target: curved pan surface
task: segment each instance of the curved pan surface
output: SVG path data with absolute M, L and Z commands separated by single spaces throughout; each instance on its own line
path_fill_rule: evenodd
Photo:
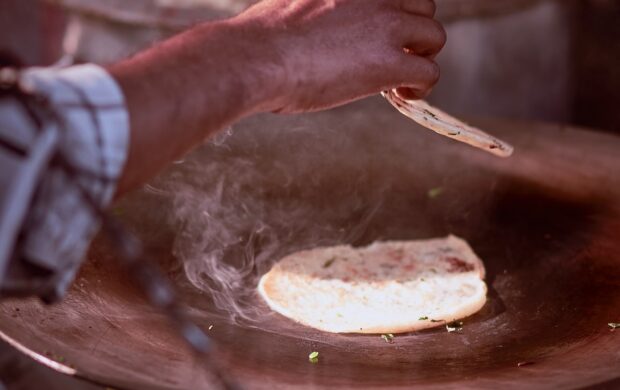
M 245 388 L 369 387 L 420 388 L 576 388 L 617 380 L 620 376 L 620 330 L 612 331 L 607 324 L 620 319 L 620 137 L 556 125 L 500 120 L 476 120 L 472 123 L 512 143 L 517 150 L 511 159 L 498 159 L 421 129 L 376 98 L 325 113 L 294 117 L 267 115 L 237 125 L 231 135 L 205 145 L 146 187 L 116 205 L 114 211 L 143 239 L 154 260 L 166 271 L 198 324 L 219 343 L 218 363 Z M 444 328 L 397 336 L 392 344 L 372 335 L 332 335 L 302 327 L 270 312 L 254 293 L 255 280 L 279 257 L 301 248 L 345 242 L 360 246 L 378 240 L 438 237 L 452 233 L 466 239 L 486 264 L 490 298 L 482 311 L 466 320 L 462 332 L 447 333 Z M 131 280 L 115 265 L 114 252 L 102 238 L 97 240 L 66 301 L 48 308 L 34 301 L 6 301 L 0 304 L 0 328 L 3 338 L 54 368 L 112 386 L 124 388 L 207 388 L 210 374 L 193 357 L 162 316 L 147 305 Z M 320 351 L 318 364 L 307 362 L 310 351 Z

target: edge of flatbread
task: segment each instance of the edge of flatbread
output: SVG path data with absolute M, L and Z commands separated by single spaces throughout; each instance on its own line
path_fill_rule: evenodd
M 402 99 L 395 90 L 392 90 L 381 93 L 397 110 L 417 123 L 439 134 L 456 140 L 486 151 L 500 157 L 506 158 L 511 156 L 514 151 L 513 146 L 477 128 L 463 122 L 422 100 L 412 100 Z

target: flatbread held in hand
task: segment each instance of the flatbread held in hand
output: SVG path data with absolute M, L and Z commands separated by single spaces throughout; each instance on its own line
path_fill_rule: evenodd
M 481 149 L 500 157 L 508 157 L 513 154 L 514 148 L 509 144 L 479 129 L 469 125 L 430 105 L 426 102 L 422 100 L 408 100 L 400 97 L 395 90 L 392 90 L 381 93 L 397 110 L 417 123 L 441 135 L 445 136 Z

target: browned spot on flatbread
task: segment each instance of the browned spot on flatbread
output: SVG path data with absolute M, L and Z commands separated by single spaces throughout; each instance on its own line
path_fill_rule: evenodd
M 443 260 L 449 263 L 450 267 L 448 271 L 452 273 L 457 273 L 470 272 L 474 270 L 475 266 L 459 258 L 455 257 L 447 257 L 443 259 Z

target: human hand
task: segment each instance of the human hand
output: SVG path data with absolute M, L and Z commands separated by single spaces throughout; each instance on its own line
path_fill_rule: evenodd
M 226 20 L 204 23 L 108 68 L 122 89 L 130 116 L 131 140 L 128 161 L 116 195 L 138 186 L 164 167 L 217 131 L 245 117 L 261 112 L 297 113 L 329 108 L 389 89 L 399 88 L 399 94 L 407 98 L 421 98 L 428 94 L 439 77 L 439 69 L 433 59 L 445 43 L 445 31 L 433 18 L 435 7 L 433 0 L 264 0 L 236 17 Z
M 254 40 L 267 58 L 262 61 L 279 68 L 281 77 L 273 82 L 279 90 L 267 104 L 268 110 L 289 113 L 312 111 L 332 107 L 388 89 L 399 88 L 399 94 L 407 98 L 421 98 L 427 95 L 439 78 L 439 66 L 432 60 L 445 44 L 446 34 L 441 25 L 433 19 L 436 7 L 433 0 L 264 0 L 237 17 L 234 22 L 249 26 Z

